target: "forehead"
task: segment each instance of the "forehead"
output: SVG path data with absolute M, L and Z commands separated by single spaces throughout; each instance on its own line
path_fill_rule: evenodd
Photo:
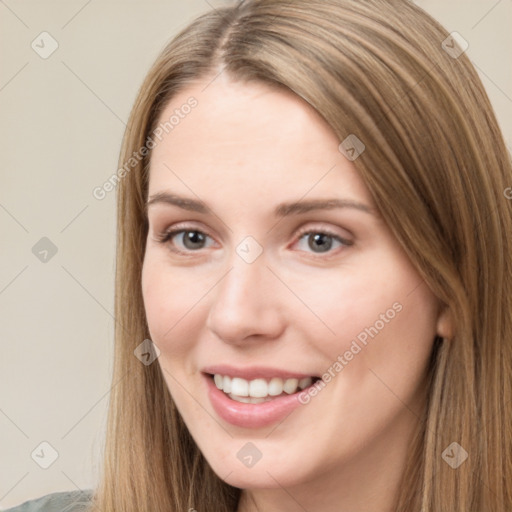
M 207 80 L 188 87 L 172 98 L 159 119 L 160 139 L 154 137 L 156 144 L 151 155 L 149 195 L 164 190 L 171 190 L 210 196 L 221 191 L 224 198 L 256 198 L 279 196 L 301 197 L 313 189 L 331 194 L 337 191 L 345 197 L 349 192 L 355 198 L 371 202 L 369 195 L 353 164 L 342 155 L 338 148 L 341 141 L 327 124 L 311 106 L 290 91 L 277 89 L 262 83 L 249 83 L 233 82 L 223 73 L 212 82 Z

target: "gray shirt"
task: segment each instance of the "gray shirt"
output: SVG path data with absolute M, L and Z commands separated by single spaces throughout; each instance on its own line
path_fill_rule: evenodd
M 36 499 L 30 500 L 7 510 L 4 512 L 84 512 L 91 501 L 93 494 L 93 490 L 78 490 L 76 491 L 65 491 L 52 493 Z

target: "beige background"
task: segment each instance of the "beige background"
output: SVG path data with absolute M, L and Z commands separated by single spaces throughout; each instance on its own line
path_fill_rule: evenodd
M 91 192 L 115 172 L 123 130 L 138 88 L 153 59 L 173 35 L 199 14 L 226 3 L 220 0 L 156 1 L 72 0 L 68 1 L 0 0 L 0 107 L 1 173 L 0 206 L 1 251 L 0 280 L 0 509 L 55 491 L 93 487 L 96 478 L 110 387 L 113 329 L 113 279 L 115 240 L 115 192 L 99 202 Z M 509 147 L 512 147 L 512 1 L 416 1 L 452 31 L 458 31 L 469 43 L 468 54 L 477 67 L 495 108 Z M 57 247 L 57 253 L 42 263 L 31 249 L 44 236 Z M 51 40 L 38 35 L 45 30 L 58 42 L 58 49 L 45 60 L 31 48 L 32 40 L 40 52 L 51 50 Z M 37 463 L 51 462 L 52 449 L 39 443 L 49 442 L 59 457 L 45 470 Z

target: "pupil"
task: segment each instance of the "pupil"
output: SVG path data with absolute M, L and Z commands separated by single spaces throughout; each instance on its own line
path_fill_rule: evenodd
M 323 252 L 327 251 L 331 248 L 332 244 L 332 241 L 330 235 L 320 233 L 316 233 L 312 238 L 309 238 L 315 241 L 309 244 L 310 248 L 314 250 L 319 248 L 322 250 L 318 252 Z M 319 245 L 312 245 L 315 243 L 319 243 Z M 326 242 L 325 240 L 327 237 L 328 241 Z
M 184 239 L 184 245 L 188 247 L 189 248 L 198 248 L 193 244 L 197 244 L 201 245 L 201 244 L 204 240 L 202 235 L 198 232 L 194 231 L 188 231 L 185 236 Z

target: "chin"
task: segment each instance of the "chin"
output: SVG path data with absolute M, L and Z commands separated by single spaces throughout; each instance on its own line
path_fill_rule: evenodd
M 291 487 L 301 484 L 308 480 L 307 470 L 301 463 L 300 468 L 300 473 L 297 472 L 298 464 L 290 460 L 288 464 L 269 456 L 263 461 L 263 457 L 251 467 L 246 467 L 235 455 L 247 443 L 243 441 L 235 443 L 236 447 L 234 449 L 235 457 L 233 458 L 230 453 L 220 455 L 213 460 L 211 457 L 207 457 L 207 461 L 216 475 L 230 485 L 240 488 L 249 489 Z

